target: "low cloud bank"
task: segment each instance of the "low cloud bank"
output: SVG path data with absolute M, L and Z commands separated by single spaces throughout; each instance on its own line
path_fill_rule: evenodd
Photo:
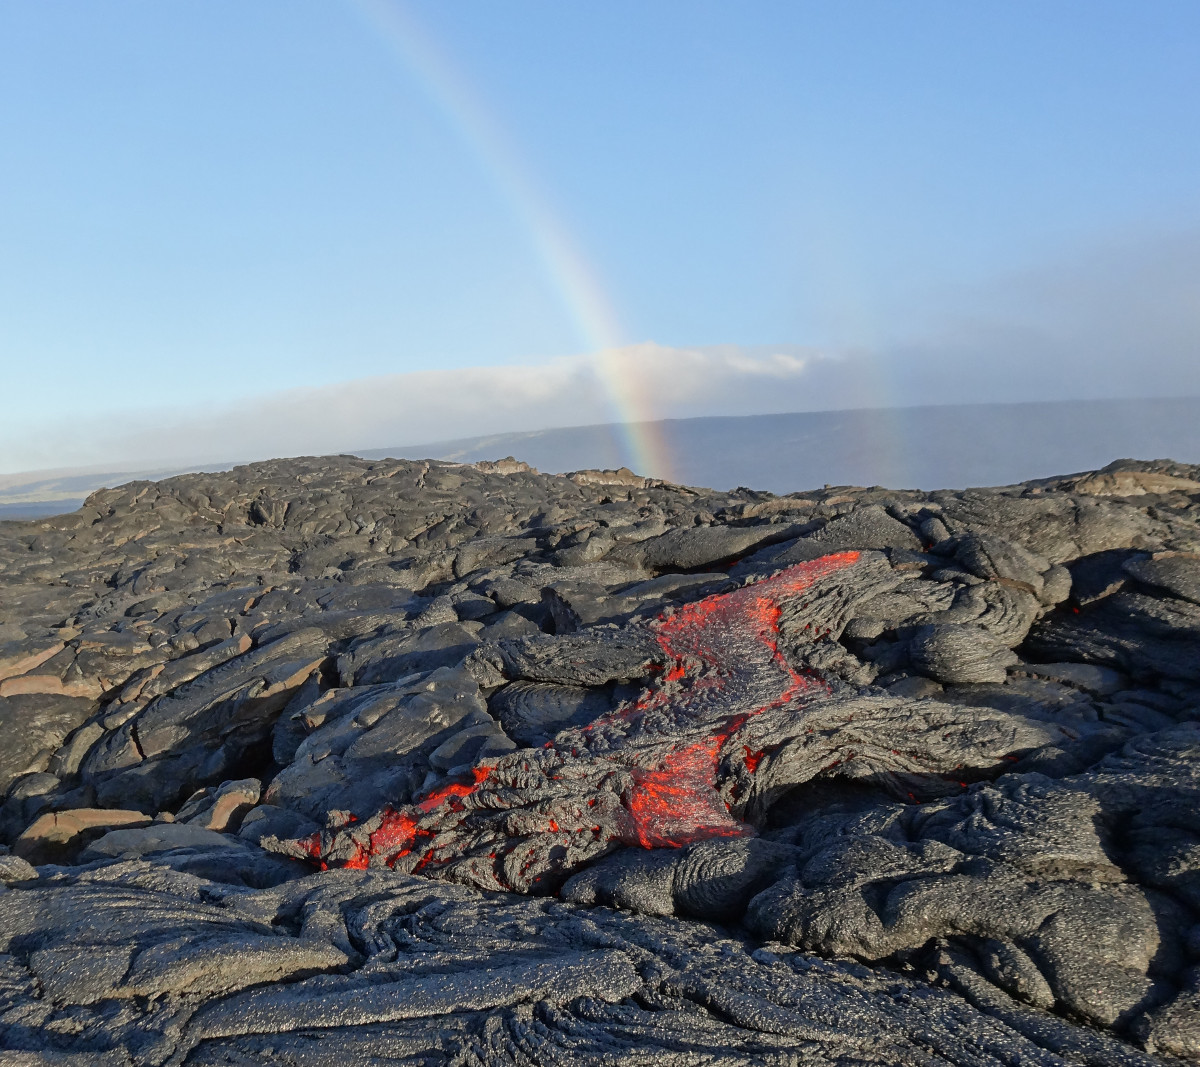
M 999 402 L 1200 396 L 1200 231 L 1113 245 L 998 281 L 986 289 L 939 297 L 939 306 L 910 340 L 892 340 L 876 351 L 775 346 L 671 347 L 653 343 L 529 364 L 436 370 L 355 380 L 327 387 L 285 389 L 207 409 L 182 404 L 175 410 L 131 410 L 48 424 L 35 433 L 0 429 L 0 472 L 102 464 L 140 469 L 389 447 L 520 431 L 651 419 Z
M 98 457 L 144 465 L 190 464 L 207 460 L 327 453 L 534 428 L 572 426 L 625 420 L 630 417 L 674 418 L 719 412 L 737 414 L 780 409 L 780 396 L 801 399 L 797 386 L 814 364 L 831 358 L 816 352 L 749 353 L 740 349 L 681 349 L 646 343 L 590 356 L 567 357 L 536 364 L 447 369 L 361 379 L 326 387 L 282 390 L 209 411 L 181 410 L 111 417 L 92 425 L 65 426 L 51 436 L 52 450 L 31 442 L 12 442 L 12 451 L 29 457 L 9 470 L 34 468 L 52 451 L 55 464 L 95 463 Z

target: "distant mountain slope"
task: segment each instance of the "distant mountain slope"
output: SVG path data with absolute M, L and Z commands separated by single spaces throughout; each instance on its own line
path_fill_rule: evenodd
M 783 493 L 828 484 L 878 485 L 920 489 L 1011 484 L 1064 471 L 1096 469 L 1119 457 L 1170 458 L 1187 462 L 1200 461 L 1200 397 L 1170 399 L 1085 401 L 920 407 L 668 420 L 656 424 L 672 458 L 672 479 L 685 484 L 728 489 L 740 485 Z M 442 458 L 466 462 L 512 455 L 548 473 L 624 463 L 620 426 L 601 425 L 499 435 L 355 453 L 366 458 Z M 661 476 L 664 471 L 638 471 Z
M 1097 469 L 1117 458 L 1168 458 L 1200 463 L 1200 396 L 1170 399 L 1085 401 L 941 406 L 666 420 L 652 425 L 671 457 L 672 470 L 638 470 L 685 484 L 726 489 L 741 485 L 783 493 L 830 484 L 881 485 L 896 488 L 1003 485 L 1069 471 Z M 469 462 L 512 455 L 547 473 L 628 464 L 624 427 L 613 424 L 502 434 L 352 452 L 364 458 L 432 458 Z M 74 510 L 91 491 L 137 479 L 160 478 L 196 470 L 223 471 L 234 464 L 224 461 L 168 470 L 62 470 L 0 476 L 0 519 L 34 517 Z

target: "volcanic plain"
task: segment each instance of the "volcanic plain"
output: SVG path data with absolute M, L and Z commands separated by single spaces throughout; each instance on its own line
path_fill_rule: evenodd
M 71 1065 L 547 1065 L 1145 1065 L 1200 1062 L 1200 466 L 1119 460 L 1104 469 L 997 488 L 923 492 L 846 486 L 787 494 L 688 488 L 613 470 L 546 476 L 513 459 L 471 464 L 327 457 L 276 461 L 96 491 L 76 513 L 0 526 L 0 1063 Z

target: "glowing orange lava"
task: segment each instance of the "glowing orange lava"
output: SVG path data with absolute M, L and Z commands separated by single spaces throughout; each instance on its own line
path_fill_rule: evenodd
M 400 810 L 387 809 L 361 822 L 351 822 L 294 843 L 293 851 L 319 864 L 358 867 L 377 862 L 416 871 L 435 868 L 486 888 L 530 889 L 622 843 L 647 848 L 678 847 L 708 838 L 754 832 L 732 815 L 718 788 L 723 768 L 735 763 L 746 782 L 755 774 L 766 753 L 738 742 L 736 735 L 754 717 L 828 691 L 822 679 L 795 671 L 777 647 L 782 603 L 811 589 L 816 582 L 857 562 L 859 552 L 843 552 L 794 566 L 778 574 L 729 593 L 710 596 L 647 624 L 666 660 L 666 668 L 653 672 L 653 683 L 641 698 L 581 728 L 566 730 L 541 749 L 519 751 L 473 769 L 471 779 L 446 782 Z

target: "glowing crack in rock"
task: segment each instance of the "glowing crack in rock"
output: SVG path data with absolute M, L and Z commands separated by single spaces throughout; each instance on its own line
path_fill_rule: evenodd
M 737 815 L 765 753 L 738 736 L 743 727 L 768 711 L 798 712 L 829 688 L 820 677 L 795 671 L 778 648 L 782 606 L 858 560 L 858 552 L 843 552 L 800 564 L 732 592 L 710 596 L 645 624 L 669 664 L 642 697 L 580 728 L 565 729 L 543 748 L 521 750 L 473 768 L 470 779 L 447 782 L 401 810 L 387 809 L 361 821 L 349 815 L 342 824 L 290 844 L 290 851 L 326 867 L 382 864 L 488 888 L 525 891 L 550 888 L 576 868 L 622 844 L 650 848 L 679 847 L 710 838 L 754 833 Z

